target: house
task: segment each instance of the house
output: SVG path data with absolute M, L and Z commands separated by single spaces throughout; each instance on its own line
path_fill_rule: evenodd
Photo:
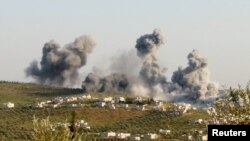
M 183 139 L 181 140 L 185 141 L 189 141 L 193 140 L 193 136 L 192 135 L 184 134 L 182 136 Z
M 77 106 L 77 104 L 69 104 L 68 107 L 71 108 L 76 108 Z
M 125 103 L 126 101 L 124 97 L 119 97 L 115 99 L 115 102 L 118 103 Z
M 14 108 L 15 106 L 15 104 L 10 102 L 6 102 L 8 103 L 3 103 L 3 107 L 6 108 Z
M 81 95 L 83 96 L 78 96 L 77 98 L 78 100 L 82 100 L 86 99 L 86 95 Z
M 59 104 L 50 104 L 49 106 L 53 108 L 57 108 L 61 105 Z
M 153 140 L 158 138 L 158 135 L 153 133 L 148 133 L 144 135 L 144 138 L 149 140 Z
M 45 101 L 46 104 L 49 104 L 53 101 L 50 100 Z
M 191 104 L 184 103 L 180 103 L 178 104 L 174 104 L 175 108 L 175 110 L 181 112 L 181 114 L 184 114 L 188 112 L 188 109 L 189 111 L 192 107 Z
M 52 102 L 57 104 L 62 103 L 63 103 L 63 98 L 61 97 L 57 97 L 53 99 Z
M 72 108 L 80 108 L 84 107 L 84 105 L 80 103 L 76 104 L 68 104 L 67 107 Z
M 130 137 L 132 135 L 129 133 L 117 133 L 116 137 L 120 139 L 124 139 Z
M 101 133 L 101 138 L 109 138 L 116 137 L 116 133 L 111 131 L 112 132 L 105 132 Z
M 111 97 L 105 97 L 104 99 L 103 97 L 103 102 L 110 102 L 114 99 Z
M 163 106 L 163 102 L 161 101 L 157 101 L 156 104 L 156 106 L 161 106 L 159 107 Z
M 133 100 L 136 102 L 142 102 L 143 100 L 143 98 L 141 97 L 135 97 L 137 98 Z
M 66 97 L 66 102 L 70 102 L 77 101 L 77 97 Z
M 131 136 L 129 139 L 129 141 L 140 141 L 141 138 L 140 135 L 133 135 L 135 136 Z
M 159 133 L 162 134 L 163 134 L 167 135 L 171 133 L 171 130 L 167 130 L 159 129 Z
M 92 98 L 90 94 L 89 93 L 86 97 L 86 99 L 91 99 Z
M 115 110 L 115 105 L 111 103 L 108 104 L 109 109 Z
M 91 129 L 87 122 L 86 122 L 83 120 L 78 120 L 75 122 L 75 126 L 83 128 L 89 130 Z
M 40 103 L 36 103 L 32 106 L 35 108 L 43 108 L 44 106 L 44 104 Z
M 202 124 L 203 122 L 203 120 L 201 119 L 196 119 L 198 120 L 193 120 L 193 122 L 191 123 L 196 124 Z
M 162 111 L 162 112 L 166 111 L 166 108 L 163 106 L 156 106 L 152 108 L 157 111 Z
M 137 110 L 141 110 L 142 111 L 146 110 L 145 107 L 147 105 L 137 105 L 136 108 Z
M 121 104 L 121 107 L 124 108 L 128 108 L 130 106 L 127 104 Z
M 104 102 L 98 102 L 98 106 L 101 107 L 105 107 L 106 103 Z
M 204 135 L 200 138 L 203 138 L 200 140 L 204 141 L 207 141 L 208 140 L 208 136 L 206 135 Z

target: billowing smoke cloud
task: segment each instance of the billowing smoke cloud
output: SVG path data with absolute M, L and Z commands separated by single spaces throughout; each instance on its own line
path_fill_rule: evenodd
M 87 61 L 87 55 L 91 53 L 95 45 L 96 44 L 94 40 L 89 36 L 84 35 L 77 38 L 76 38 L 74 42 L 68 44 L 61 48 L 56 42 L 52 41 L 49 42 L 44 44 L 42 58 L 39 66 L 37 61 L 32 62 L 30 66 L 25 70 L 27 75 L 27 76 L 31 76 L 33 78 L 38 82 L 44 84 L 49 84 L 61 86 L 72 86 L 76 84 L 79 80 L 79 77 L 78 70 L 85 65 L 86 65 Z
M 184 92 L 188 94 L 187 96 L 193 100 L 204 100 L 209 97 L 213 97 L 217 95 L 219 91 L 218 88 L 218 84 L 214 82 L 211 81 L 209 75 L 208 63 L 206 59 L 200 57 L 199 53 L 197 50 L 193 50 L 188 56 L 188 65 L 185 69 L 180 68 L 176 71 L 173 73 L 172 80 L 173 83 L 177 83 L 181 88 Z
M 188 65 L 185 69 L 180 68 L 174 72 L 172 78 L 172 82 L 167 82 L 166 77 L 163 75 L 164 71 L 157 62 L 156 52 L 160 46 L 164 44 L 164 38 L 160 31 L 157 29 L 151 34 L 147 34 L 142 36 L 138 39 L 136 43 L 137 55 L 141 58 L 142 62 L 142 67 L 140 71 L 140 78 L 143 82 L 137 81 L 131 88 L 132 92 L 138 95 L 149 96 L 159 100 L 163 100 L 179 102 L 186 102 L 205 103 L 209 103 L 214 100 L 218 96 L 219 90 L 219 85 L 216 83 L 211 81 L 209 74 L 208 63 L 206 59 L 200 57 L 198 50 L 193 50 L 188 56 Z M 143 94 L 139 93 L 143 91 Z
M 82 87 L 85 92 L 114 92 L 118 93 L 123 92 L 129 92 L 130 88 L 135 82 L 137 79 L 138 72 L 139 68 L 139 60 L 134 49 L 129 51 L 124 51 L 120 54 L 116 54 L 116 56 L 112 57 L 109 61 L 105 61 L 105 67 L 102 67 L 102 65 L 100 65 L 93 67 L 92 73 L 89 73 L 87 77 L 85 79 L 82 84 Z
M 144 35 L 137 39 L 135 48 L 137 49 L 137 54 L 142 60 L 142 67 L 140 71 L 140 77 L 143 81 L 146 86 L 146 87 L 152 89 L 149 91 L 153 91 L 154 87 L 161 87 L 166 84 L 166 77 L 163 75 L 164 69 L 161 68 L 157 62 L 156 56 L 156 52 L 159 48 L 159 47 L 165 43 L 164 38 L 160 31 L 161 30 L 155 29 L 152 34 L 148 34 Z M 141 89 L 143 87 L 141 86 L 137 86 Z M 163 85 L 162 86 L 158 86 L 161 85 Z
M 111 73 L 118 72 L 122 74 L 126 74 L 128 77 L 135 77 L 137 76 L 140 69 L 140 61 L 136 54 L 136 50 L 132 49 L 128 51 L 124 51 L 120 54 L 112 58 L 112 60 L 110 60 L 111 64 L 109 70 L 110 68 Z M 131 79 L 133 78 L 129 78 Z
M 85 92 L 123 92 L 127 91 L 127 86 L 128 88 L 129 83 L 127 79 L 126 75 L 114 73 L 106 77 L 102 78 L 95 74 L 91 73 L 90 72 L 83 82 L 82 87 Z
M 101 77 L 104 77 L 110 74 L 114 73 L 118 73 L 127 75 L 127 77 L 137 77 L 140 69 L 140 62 L 141 62 L 136 53 L 136 51 L 135 49 L 131 49 L 129 50 L 123 50 L 122 52 L 118 53 L 115 54 L 115 55 L 108 59 L 102 59 L 102 61 L 98 64 L 92 68 L 92 72 L 97 75 Z

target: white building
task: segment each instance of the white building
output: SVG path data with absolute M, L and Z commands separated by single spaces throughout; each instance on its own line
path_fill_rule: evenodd
M 106 102 L 110 102 L 114 99 L 111 97 L 106 97 L 102 99 L 104 100 L 102 101 Z
M 66 102 L 72 102 L 77 101 L 77 97 L 66 97 Z
M 106 103 L 104 102 L 98 102 L 98 106 L 101 107 L 105 107 Z
M 57 104 L 62 103 L 63 103 L 63 98 L 61 97 L 57 97 L 52 100 L 52 101 Z
M 115 110 L 116 108 L 114 104 L 110 103 L 108 105 L 109 110 L 110 109 Z
M 156 106 L 163 106 L 163 102 L 161 101 L 157 101 L 156 104 Z
M 15 107 L 14 103 L 8 102 L 7 103 L 3 103 L 3 107 L 6 108 L 14 108 Z
M 162 134 L 163 134 L 167 135 L 171 133 L 171 130 L 169 130 L 159 129 L 159 133 Z
M 72 108 L 80 108 L 84 107 L 84 105 L 80 103 L 78 104 L 68 104 L 67 107 Z
M 118 103 L 122 103 L 126 102 L 125 98 L 123 97 L 119 97 L 115 99 L 115 102 Z
M 163 106 L 156 106 L 152 108 L 157 111 L 162 111 L 162 112 L 166 111 L 166 108 Z
M 147 134 L 146 135 L 145 133 L 144 138 L 149 140 L 153 140 L 158 138 L 158 135 L 157 134 L 149 133 Z
M 146 110 L 145 106 L 147 105 L 137 105 L 136 108 L 138 110 L 142 110 L 142 111 Z
M 193 140 L 193 139 L 192 135 L 184 134 L 183 136 L 182 134 L 183 140 L 184 141 L 189 141 Z
M 129 139 L 129 141 L 140 141 L 141 137 L 139 135 L 137 136 L 131 136 Z
M 107 138 L 116 137 L 116 133 L 114 132 L 104 132 L 102 133 L 101 134 L 101 138 Z
M 130 106 L 127 104 L 121 104 L 121 107 L 124 108 L 128 108 Z
M 201 119 L 196 119 L 198 120 L 193 120 L 193 124 L 202 124 L 203 122 L 203 120 Z
M 83 120 L 77 120 L 75 123 L 76 126 L 86 129 L 90 130 L 91 129 L 87 122 L 86 122 Z
M 92 128 L 90 126 L 86 126 L 85 129 L 90 130 Z
M 205 135 L 201 137 L 202 139 L 202 141 L 207 141 L 208 139 L 207 135 Z
M 143 98 L 141 97 L 137 97 L 133 100 L 136 102 L 142 102 L 143 100 Z
M 90 94 L 89 93 L 86 97 L 86 99 L 91 99 L 92 98 Z
M 124 139 L 130 137 L 132 135 L 129 133 L 117 133 L 116 137 L 120 139 Z
M 35 108 L 43 108 L 44 106 L 44 104 L 40 103 L 36 103 L 32 106 Z
M 179 111 L 183 114 L 184 114 L 188 112 L 188 110 L 192 109 L 192 108 L 191 104 L 184 103 L 178 103 L 180 104 L 175 104 L 173 105 L 177 108 L 175 109 Z

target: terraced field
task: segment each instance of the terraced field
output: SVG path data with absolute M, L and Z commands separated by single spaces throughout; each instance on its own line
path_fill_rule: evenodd
M 0 140 L 29 140 L 32 129 L 32 120 L 34 115 L 39 118 L 45 118 L 49 116 L 51 122 L 63 122 L 71 119 L 71 113 L 76 112 L 76 119 L 83 119 L 88 122 L 92 129 L 88 132 L 98 133 L 107 131 L 126 132 L 134 134 L 138 133 L 142 134 L 150 132 L 157 133 L 161 129 L 171 129 L 171 135 L 167 136 L 163 136 L 158 140 L 181 139 L 183 134 L 188 133 L 192 130 L 197 129 L 206 131 L 206 125 L 204 124 L 194 125 L 190 123 L 191 120 L 200 118 L 205 120 L 209 118 L 206 112 L 202 110 L 192 110 L 181 116 L 171 115 L 168 108 L 166 112 L 148 111 L 141 111 L 134 109 L 130 109 L 116 108 L 114 111 L 106 108 L 92 107 L 91 106 L 82 108 L 48 108 L 38 109 L 28 108 L 26 105 L 30 103 L 59 96 L 82 94 L 81 89 L 70 89 L 56 88 L 31 84 L 7 83 L 3 81 L 0 85 L 0 103 L 10 101 L 19 104 L 14 109 L 8 109 L 0 108 Z M 100 94 L 96 94 L 97 97 Z

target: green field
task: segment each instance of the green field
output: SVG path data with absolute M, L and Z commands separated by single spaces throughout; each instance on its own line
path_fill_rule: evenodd
M 12 109 L 8 109 L 0 108 L 0 140 L 28 140 L 30 137 L 32 129 L 32 120 L 34 115 L 39 118 L 45 118 L 49 116 L 51 122 L 63 122 L 71 119 L 71 114 L 74 110 L 76 114 L 76 119 L 83 119 L 88 122 L 91 127 L 90 132 L 97 133 L 108 131 L 123 132 L 128 132 L 134 134 L 138 133 L 143 134 L 150 132 L 154 133 L 158 133 L 159 129 L 171 129 L 171 135 L 167 136 L 163 136 L 158 140 L 177 139 L 181 140 L 184 133 L 190 133 L 190 131 L 196 129 L 206 131 L 206 124 L 196 125 L 190 124 L 191 120 L 200 118 L 204 120 L 209 118 L 208 114 L 203 110 L 192 110 L 185 114 L 180 116 L 172 115 L 167 112 L 172 108 L 168 108 L 166 112 L 148 111 L 140 111 L 133 109 L 128 109 L 118 108 L 114 110 L 89 106 L 82 108 L 51 108 L 37 109 L 29 108 L 25 105 L 59 96 L 65 96 L 83 94 L 81 89 L 77 89 L 57 88 L 32 84 L 18 83 L 0 82 L 0 104 L 10 101 L 15 103 L 16 107 Z M 95 94 L 95 96 L 100 96 L 100 94 Z M 116 94 L 107 94 L 111 96 Z

